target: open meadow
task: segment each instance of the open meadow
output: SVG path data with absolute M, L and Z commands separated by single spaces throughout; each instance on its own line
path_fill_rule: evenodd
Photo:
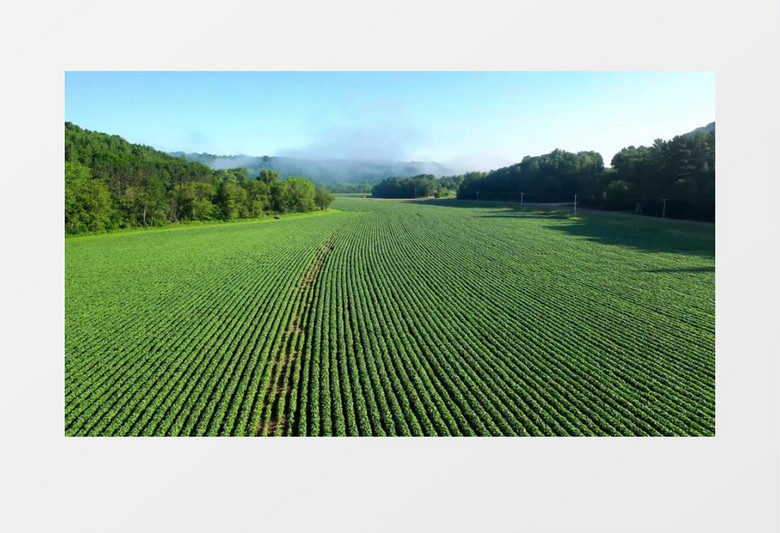
M 582 215 L 518 206 L 452 200 L 408 202 L 339 198 L 331 212 L 266 220 L 69 238 L 65 240 L 65 431 L 67 435 L 244 435 L 481 435 L 715 435 L 715 226 L 629 216 Z

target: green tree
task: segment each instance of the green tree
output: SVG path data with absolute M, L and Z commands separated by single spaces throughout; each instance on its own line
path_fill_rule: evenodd
M 315 194 L 315 203 L 317 207 L 321 210 L 325 210 L 329 208 L 332 204 L 334 200 L 333 194 L 328 190 L 322 187 L 317 187 Z
M 172 193 L 173 202 L 177 209 L 176 215 L 176 219 L 187 220 L 210 220 L 214 213 L 214 204 L 211 202 L 215 195 L 215 189 L 213 184 L 204 182 L 188 182 L 177 185 L 174 189 Z
M 259 175 L 257 179 L 269 185 L 269 186 L 274 183 L 277 183 L 281 181 L 279 173 L 273 170 L 264 169 L 259 171 Z
M 618 180 L 609 182 L 605 188 L 604 197 L 604 204 L 607 209 L 619 210 L 623 210 L 632 208 L 636 199 L 632 189 L 632 185 L 627 182 Z
M 269 186 L 271 211 L 278 213 L 285 213 L 291 211 L 291 205 L 292 207 L 290 192 L 286 183 L 279 181 L 271 183 Z
M 241 217 L 245 215 L 247 199 L 247 194 L 245 189 L 235 181 L 229 180 L 222 183 L 219 187 L 217 195 L 217 207 L 219 211 L 219 215 L 222 220 L 233 220 Z
M 110 194 L 106 185 L 100 181 L 93 178 L 90 169 L 86 166 L 77 162 L 65 162 L 65 231 L 69 234 L 75 234 L 89 232 L 100 232 L 111 228 L 112 203 Z
M 306 179 L 301 177 L 290 177 L 285 182 L 289 191 L 290 201 L 289 211 L 296 212 L 308 212 L 316 209 L 315 198 L 315 187 L 313 183 Z
M 248 217 L 255 218 L 260 216 L 271 209 L 271 201 L 270 186 L 265 182 L 259 179 L 255 179 L 246 185 L 247 195 L 247 205 L 246 212 Z
M 170 201 L 161 180 L 154 178 L 149 178 L 140 184 L 128 187 L 118 201 L 125 214 L 124 219 L 127 226 L 148 226 L 163 225 L 167 222 L 170 210 Z

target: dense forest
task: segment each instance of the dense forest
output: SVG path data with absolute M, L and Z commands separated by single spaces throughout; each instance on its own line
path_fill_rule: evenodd
M 523 199 L 530 202 L 572 202 L 576 193 L 578 202 L 590 207 L 613 210 L 628 210 L 656 216 L 663 214 L 670 217 L 711 221 L 715 219 L 715 124 L 711 123 L 688 134 L 680 135 L 668 141 L 657 139 L 652 146 L 628 147 L 615 154 L 611 161 L 612 168 L 605 169 L 600 154 L 593 152 L 572 153 L 560 150 L 534 157 L 527 156 L 520 163 L 484 174 L 465 177 L 458 190 L 458 199 L 470 199 L 516 201 Z
M 182 221 L 205 220 L 231 220 L 328 208 L 333 200 L 333 194 L 302 177 L 290 177 L 283 181 L 277 171 L 266 169 L 260 170 L 257 176 L 252 177 L 246 168 L 213 170 L 204 165 L 166 154 L 150 147 L 130 143 L 118 136 L 90 131 L 65 122 L 65 230 L 67 234 L 94 233 L 129 227 L 161 226 Z
M 597 196 L 597 183 L 605 168 L 601 155 L 595 152 L 580 152 L 575 154 L 561 150 L 554 151 L 540 156 L 526 156 L 520 163 L 492 171 L 483 175 L 474 175 L 464 179 L 458 190 L 458 198 L 466 199 L 521 201 L 521 193 L 526 201 L 543 202 L 570 201 L 575 193 Z
M 612 158 L 612 168 L 604 172 L 602 205 L 608 209 L 634 209 L 645 214 L 659 215 L 665 207 L 666 216 L 709 221 L 715 221 L 715 132 L 713 123 L 708 126 L 708 131 L 677 136 L 668 141 L 657 139 L 651 147 L 626 147 Z

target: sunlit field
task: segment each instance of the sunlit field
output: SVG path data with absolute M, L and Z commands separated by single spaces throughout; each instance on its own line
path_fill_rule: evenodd
M 506 435 L 713 435 L 715 431 L 715 281 L 714 226 L 628 216 L 582 215 L 516 206 L 451 200 L 404 202 L 340 197 L 333 212 L 312 216 L 65 239 L 65 426 L 67 435 Z

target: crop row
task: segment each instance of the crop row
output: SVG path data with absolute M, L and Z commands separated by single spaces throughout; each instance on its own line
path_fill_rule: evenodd
M 301 232 L 302 221 L 291 221 L 277 228 L 245 226 L 229 235 L 216 234 L 200 240 L 189 270 L 181 268 L 181 251 L 173 233 L 152 262 L 141 255 L 144 243 L 100 262 L 78 262 L 74 252 L 65 268 L 72 279 L 66 279 L 66 340 L 66 433 L 76 435 L 218 435 L 247 434 L 255 424 L 266 367 L 290 319 L 292 294 L 320 244 L 334 225 L 324 216 L 305 232 Z M 113 289 L 124 284 L 123 305 L 117 305 L 116 295 L 101 293 L 109 287 L 75 282 L 113 274 Z M 93 303 L 91 312 L 85 310 L 88 301 Z M 148 240 L 161 236 L 149 234 Z
M 584 229 L 572 220 L 506 214 L 494 209 L 465 209 L 401 203 L 352 201 L 336 216 L 269 224 L 69 242 L 66 257 L 66 433 L 77 435 L 706 435 L 714 434 L 714 259 L 704 253 L 683 253 L 679 234 L 664 248 L 656 236 L 646 250 L 636 238 L 627 245 L 606 220 Z
M 709 325 L 685 321 L 686 298 L 669 301 L 666 313 L 658 313 L 613 277 L 599 272 L 578 247 L 599 248 L 592 243 L 560 240 L 554 248 L 543 240 L 554 238 L 542 227 L 526 226 L 527 234 L 513 235 L 510 244 L 472 230 L 473 226 L 438 212 L 420 222 L 419 206 L 392 207 L 392 211 L 352 221 L 338 236 L 339 244 L 320 277 L 307 355 L 311 360 L 306 377 L 300 383 L 306 416 L 297 427 L 297 434 L 400 435 L 410 434 L 577 435 L 655 435 L 710 434 L 714 425 L 714 345 Z M 524 246 L 544 250 L 538 265 L 522 251 Z M 622 250 L 624 261 L 643 257 L 637 252 Z M 506 251 L 516 246 L 520 258 Z M 451 224 L 452 232 L 441 230 Z

